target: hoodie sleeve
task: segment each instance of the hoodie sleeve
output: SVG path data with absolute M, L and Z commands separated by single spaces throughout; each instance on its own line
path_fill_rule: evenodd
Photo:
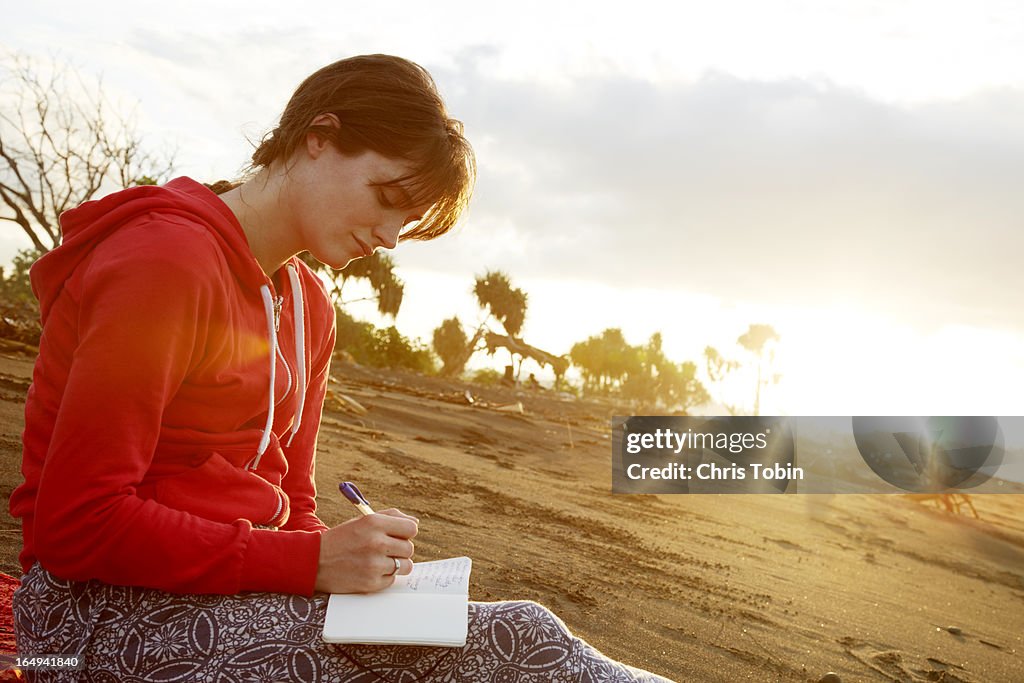
M 221 288 L 211 247 L 203 239 L 123 241 L 114 236 L 98 247 L 70 295 L 78 297 L 78 338 L 39 483 L 35 513 L 35 550 L 41 565 L 59 577 L 76 580 L 98 579 L 112 584 L 145 586 L 171 592 L 234 594 L 247 589 L 312 595 L 319 551 L 319 533 L 254 530 L 249 522 L 218 523 L 138 497 L 134 492 L 151 465 L 164 410 L 201 354 L 208 317 Z
M 335 312 L 331 301 L 318 281 L 310 284 L 307 280 L 306 291 L 316 291 L 309 299 L 311 330 L 318 326 L 322 328 L 320 344 L 313 349 L 311 371 L 300 428 L 291 444 L 283 447 L 289 464 L 288 471 L 282 483 L 282 488 L 289 497 L 291 514 L 283 529 L 290 530 L 322 531 L 329 528 L 316 515 L 315 461 L 318 437 L 329 378 L 330 365 L 336 338 Z

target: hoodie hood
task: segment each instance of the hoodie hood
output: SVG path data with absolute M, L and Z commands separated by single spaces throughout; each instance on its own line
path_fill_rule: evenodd
M 187 177 L 179 177 L 162 186 L 141 186 L 130 188 L 84 204 L 60 215 L 62 243 L 37 261 L 30 270 L 32 289 L 40 304 L 41 319 L 44 324 L 54 303 L 66 282 L 89 253 L 107 236 L 129 222 L 147 213 L 154 212 L 184 215 L 205 224 L 218 242 L 232 271 L 246 289 L 257 290 L 268 281 L 252 253 L 245 234 L 233 213 L 221 199 L 205 186 Z
M 136 219 L 148 214 L 179 215 L 205 225 L 218 244 L 233 275 L 245 291 L 260 292 L 266 320 L 269 353 L 268 362 L 267 418 L 256 453 L 245 468 L 256 471 L 270 443 L 275 416 L 276 399 L 274 390 L 279 356 L 288 369 L 281 352 L 277 335 L 283 298 L 274 296 L 267 277 L 253 255 L 245 234 L 235 215 L 219 197 L 205 186 L 187 177 L 179 177 L 162 186 L 140 186 L 123 190 L 65 212 L 60 217 L 62 244 L 39 259 L 29 270 L 32 289 L 40 304 L 41 321 L 43 325 L 66 283 L 94 248 L 112 233 Z M 288 281 L 293 295 L 295 340 L 294 378 L 289 371 L 289 380 L 300 386 L 296 418 L 288 441 L 289 445 L 300 427 L 308 372 L 305 366 L 304 299 L 295 258 L 287 263 Z

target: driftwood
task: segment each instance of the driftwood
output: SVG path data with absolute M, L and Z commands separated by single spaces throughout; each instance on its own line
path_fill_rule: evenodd
M 328 388 L 325 398 L 325 403 L 340 411 L 352 413 L 362 416 L 367 414 L 368 410 L 361 404 L 353 398 L 339 391 L 334 391 Z
M 570 360 L 563 356 L 557 356 L 527 344 L 521 340 L 513 337 L 487 332 L 484 337 L 488 352 L 492 355 L 497 348 L 504 348 L 515 354 L 532 359 L 542 366 L 549 365 L 552 369 L 556 377 L 556 386 L 561 380 L 570 365 Z

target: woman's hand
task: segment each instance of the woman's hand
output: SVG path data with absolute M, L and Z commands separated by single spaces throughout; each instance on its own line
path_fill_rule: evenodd
M 392 585 L 395 575 L 409 574 L 412 570 L 414 547 L 412 541 L 418 530 L 418 520 L 393 508 L 374 514 L 354 519 L 322 532 L 318 569 L 315 590 L 332 593 L 363 593 L 377 591 Z M 396 572 L 393 558 L 398 558 L 402 567 Z

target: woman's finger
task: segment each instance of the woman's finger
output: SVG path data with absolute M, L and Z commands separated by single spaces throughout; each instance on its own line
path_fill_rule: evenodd
M 404 515 L 395 515 L 379 513 L 362 519 L 372 520 L 371 524 L 389 536 L 400 539 L 411 539 L 418 533 L 418 524 L 415 519 Z
M 415 550 L 414 545 L 411 541 L 396 539 L 390 539 L 386 552 L 388 556 L 400 558 L 412 558 Z
M 378 512 L 382 514 L 389 516 L 403 518 L 411 520 L 418 524 L 419 520 L 418 518 L 411 515 L 406 514 L 395 508 L 390 508 Z
M 383 566 L 385 567 L 381 573 L 385 576 L 390 576 L 407 575 L 411 573 L 413 565 L 413 560 L 406 558 L 402 558 L 386 557 Z

